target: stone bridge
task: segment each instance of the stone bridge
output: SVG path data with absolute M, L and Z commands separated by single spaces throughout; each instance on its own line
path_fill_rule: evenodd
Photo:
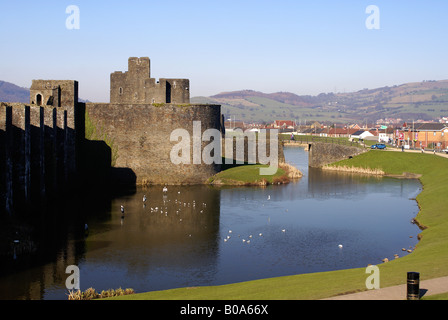
M 283 141 L 283 146 L 289 146 L 293 145 L 305 147 L 309 152 L 309 166 L 317 168 L 322 167 L 331 163 L 343 160 L 366 152 L 367 150 L 357 143 L 338 139 L 327 139 L 323 138 L 319 139 L 312 139 L 315 137 L 310 137 L 307 139 L 297 140 L 287 140 Z

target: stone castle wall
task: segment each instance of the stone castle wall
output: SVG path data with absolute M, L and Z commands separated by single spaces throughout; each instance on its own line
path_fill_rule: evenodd
M 0 108 L 0 143 L 1 147 L 0 164 L 1 179 L 0 190 L 1 207 L 10 215 L 17 208 L 23 208 L 28 207 L 32 204 L 38 204 L 50 194 L 56 194 L 64 184 L 68 184 L 76 173 L 76 132 L 70 125 L 75 123 L 74 108 L 30 105 L 18 103 L 1 103 Z
M 85 106 L 86 114 L 97 130 L 111 142 L 112 154 L 116 154 L 114 161 L 114 168 L 130 168 L 135 175 L 135 184 L 201 184 L 220 170 L 220 166 L 213 164 L 193 164 L 193 148 L 190 149 L 190 164 L 173 164 L 170 157 L 171 149 L 180 141 L 170 141 L 170 136 L 174 129 L 185 129 L 193 140 L 193 121 L 201 121 L 201 134 L 208 129 L 214 129 L 221 130 L 221 107 L 217 105 L 189 105 L 163 104 L 159 105 L 141 104 L 107 104 L 87 103 Z M 211 142 L 201 142 L 201 150 Z M 120 181 L 124 183 L 132 183 L 132 181 Z M 192 140 L 189 145 L 194 145 Z
M 314 142 L 309 145 L 309 166 L 317 168 L 322 167 L 328 164 L 343 160 L 348 158 L 351 156 L 355 156 L 360 154 L 366 152 L 366 150 L 361 148 L 355 147 L 336 144 Z

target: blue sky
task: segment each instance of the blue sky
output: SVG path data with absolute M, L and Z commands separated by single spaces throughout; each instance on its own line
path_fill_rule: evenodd
M 416 81 L 448 79 L 448 1 L 440 0 L 373 0 L 255 1 L 249 0 L 211 1 L 194 0 L 188 1 L 91 1 L 74 0 L 6 1 L 0 1 L 0 80 L 8 81 L 29 88 L 32 79 L 70 79 L 79 81 L 80 97 L 99 102 L 108 102 L 110 73 L 114 71 L 127 71 L 127 57 L 149 56 L 151 60 L 151 76 L 155 78 L 190 78 L 191 96 L 210 95 L 225 91 L 249 89 L 266 92 L 289 91 L 300 95 L 327 92 L 346 92 Z M 66 29 L 66 7 L 74 4 L 80 9 L 80 29 L 72 30 Z M 376 5 L 380 11 L 380 30 L 368 30 L 365 25 L 368 5 Z

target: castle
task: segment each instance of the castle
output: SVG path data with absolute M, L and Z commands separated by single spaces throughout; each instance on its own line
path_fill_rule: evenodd
M 190 103 L 190 86 L 188 79 L 151 78 L 149 57 L 131 57 L 128 61 L 128 72 L 117 71 L 110 74 L 110 103 L 86 103 L 78 101 L 78 82 L 73 80 L 33 80 L 30 90 L 30 103 L 0 103 L 0 180 L 0 199 L 9 214 L 19 204 L 30 204 L 34 197 L 40 201 L 47 195 L 57 195 L 60 190 L 77 183 L 136 186 L 141 185 L 180 185 L 203 184 L 212 176 L 221 170 L 221 161 L 197 161 L 193 151 L 213 153 L 213 159 L 221 160 L 224 143 L 221 139 L 225 129 L 220 105 Z M 182 144 L 181 153 L 185 150 L 190 153 L 185 155 L 190 160 L 174 164 L 171 158 L 174 146 Z M 172 133 L 180 131 L 190 138 L 185 140 L 174 137 Z M 207 140 L 211 128 L 218 136 Z M 283 148 L 278 148 L 279 160 L 284 159 Z M 244 159 L 248 158 L 248 146 L 244 145 Z M 218 142 L 218 147 L 210 149 L 211 141 Z M 236 144 L 232 143 L 232 156 L 234 160 Z
M 161 78 L 157 80 L 154 78 L 150 78 L 150 59 L 146 57 L 139 58 L 131 57 L 128 61 L 128 71 L 124 73 L 122 72 L 115 72 L 111 74 L 110 81 L 110 104 L 146 104 L 163 103 L 186 104 L 190 103 L 189 84 L 189 79 L 169 79 Z
M 157 80 L 150 75 L 150 60 L 146 57 L 139 58 L 131 57 L 128 61 L 128 72 L 113 72 L 110 77 L 110 103 L 87 103 L 81 106 L 85 109 L 85 115 L 100 134 L 110 141 L 109 146 L 111 150 L 113 167 L 120 170 L 114 170 L 116 179 L 119 183 L 143 185 L 148 184 L 201 184 L 221 169 L 219 164 L 182 164 L 176 165 L 171 163 L 170 154 L 172 147 L 177 143 L 170 141 L 171 133 L 177 129 L 184 129 L 193 137 L 193 121 L 201 121 L 201 134 L 208 129 L 223 130 L 223 124 L 220 105 L 190 104 L 189 79 L 171 79 L 161 78 Z M 202 148 L 208 144 L 203 141 Z
M 113 182 L 130 185 L 161 184 L 203 184 L 207 178 L 220 171 L 220 164 L 172 164 L 170 158 L 170 151 L 177 141 L 170 141 L 170 134 L 177 129 L 184 129 L 193 137 L 193 122 L 201 121 L 201 135 L 208 129 L 224 130 L 220 105 L 190 104 L 189 79 L 151 78 L 149 57 L 137 58 L 131 57 L 128 61 L 128 71 L 110 73 L 110 103 L 83 103 L 78 101 L 78 82 L 73 80 L 33 80 L 30 90 L 30 103 L 0 103 L 0 144 L 1 148 L 0 163 L 0 197 L 6 205 L 6 211 L 10 211 L 14 203 L 28 203 L 36 196 L 57 192 L 62 185 L 69 185 L 79 177 L 80 167 L 86 168 L 93 167 L 88 173 L 94 175 L 98 168 L 108 173 Z M 85 139 L 86 124 L 88 130 L 96 132 L 95 138 Z M 201 142 L 202 149 L 208 142 Z

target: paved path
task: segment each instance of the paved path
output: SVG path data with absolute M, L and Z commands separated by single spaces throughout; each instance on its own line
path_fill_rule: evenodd
M 370 290 L 362 292 L 357 293 L 338 296 L 330 298 L 324 300 L 407 300 L 407 284 L 401 285 L 374 290 Z M 448 292 L 448 276 L 446 277 L 437 278 L 429 280 L 420 280 L 420 296 L 426 296 Z
M 434 153 L 433 150 L 426 150 L 428 151 L 424 151 L 424 153 L 429 154 L 434 154 L 443 157 L 448 158 L 448 154 L 444 152 L 438 152 Z M 402 152 L 401 148 L 391 147 L 389 147 L 384 150 L 389 151 L 391 151 Z M 406 150 L 403 152 L 410 153 L 422 153 L 421 150 Z

